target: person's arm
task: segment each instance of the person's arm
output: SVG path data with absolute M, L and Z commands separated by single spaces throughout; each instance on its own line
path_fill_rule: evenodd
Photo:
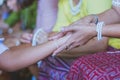
M 61 57 L 72 58 L 76 58 L 82 55 L 90 54 L 103 51 L 106 51 L 108 44 L 107 46 L 108 42 L 108 38 L 104 37 L 102 40 L 98 41 L 96 37 L 92 39 L 85 44 L 85 45 L 74 48 L 70 50 L 65 50 L 59 53 L 57 56 Z
M 34 33 L 37 29 L 41 28 L 45 31 L 47 32 L 51 32 L 53 27 L 54 27 L 55 23 L 56 23 L 57 15 L 58 4 L 58 0 L 39 0 L 38 3 L 37 19 L 36 27 L 34 31 Z
M 67 37 L 62 37 L 64 38 L 61 38 L 57 40 L 56 39 L 57 43 L 57 44 L 56 46 L 55 41 L 51 41 L 50 41 L 46 43 L 35 47 L 31 47 L 24 45 L 23 45 L 16 47 L 10 49 L 6 51 L 2 54 L 0 56 L 0 69 L 2 69 L 8 71 L 13 71 L 29 66 L 46 57 L 51 54 L 54 50 L 56 50 L 57 45 L 59 46 L 60 46 L 66 42 Z
M 112 25 L 107 25 L 103 27 L 102 34 L 103 36 L 112 37 L 120 38 L 120 24 L 110 24 Z
M 119 15 L 120 17 L 120 12 L 119 7 L 117 7 L 113 6 L 112 8 L 103 12 L 99 14 L 94 15 L 90 15 L 86 16 L 81 19 L 80 19 L 74 23 L 78 23 L 76 24 L 81 23 L 89 23 L 93 22 L 96 18 L 97 17 L 98 17 L 98 21 L 104 21 L 106 25 L 108 24 L 112 24 L 119 23 L 120 22 L 120 18 Z
M 98 15 L 99 19 L 98 17 L 99 21 L 104 21 L 106 25 L 107 24 L 112 24 L 119 23 L 120 21 L 120 16 L 119 18 L 120 14 L 118 12 L 118 10 L 117 12 L 114 6 L 112 9 L 108 10 L 103 13 L 99 14 Z
M 98 21 L 104 21 L 106 25 L 108 24 L 112 24 L 119 23 L 120 21 L 119 13 L 120 14 L 119 12 L 118 14 L 118 10 L 120 13 L 120 11 L 115 8 L 117 7 L 112 7 L 112 8 L 106 11 L 99 14 L 91 15 L 86 16 L 81 19 L 80 19 L 74 23 L 78 23 L 76 24 L 81 23 L 93 23 L 95 21 L 96 17 L 98 17 Z
M 85 44 L 86 45 L 79 46 L 75 48 L 69 50 L 65 50 L 57 54 L 57 56 L 62 57 L 71 58 L 75 57 L 74 58 L 81 56 L 79 55 L 84 55 L 90 53 L 88 54 L 97 52 L 101 51 L 105 51 L 107 47 L 108 42 L 108 38 L 107 37 L 103 37 L 103 39 L 99 41 L 98 41 L 96 37 L 92 39 Z M 52 33 L 52 36 L 50 37 L 51 39 L 53 35 L 54 38 L 54 35 L 58 34 L 56 33 Z
M 22 45 L 21 46 L 12 48 L 9 50 L 0 55 L 0 69 L 7 70 L 7 71 L 11 71 L 18 70 L 18 69 L 26 67 L 31 65 L 44 58 L 52 53 L 55 48 L 56 48 L 52 42 L 48 42 L 50 43 L 47 43 L 43 45 L 35 47 L 30 47 Z

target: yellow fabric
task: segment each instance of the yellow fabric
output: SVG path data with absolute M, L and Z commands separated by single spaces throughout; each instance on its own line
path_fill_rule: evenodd
M 112 0 L 87 0 L 87 8 L 88 14 L 97 14 L 102 12 L 106 10 L 111 8 L 112 2 Z
M 116 38 L 110 38 L 109 41 L 109 45 L 117 49 L 120 49 L 120 39 Z
M 83 0 L 82 5 L 80 11 L 81 12 L 76 15 L 75 16 L 71 14 L 69 2 L 69 0 L 59 0 L 58 11 L 58 15 L 56 24 L 53 30 L 54 31 L 58 31 L 62 28 L 60 27 L 67 26 L 73 22 L 81 18 L 90 14 L 95 14 L 100 13 L 110 8 L 111 8 L 111 6 L 112 0 Z

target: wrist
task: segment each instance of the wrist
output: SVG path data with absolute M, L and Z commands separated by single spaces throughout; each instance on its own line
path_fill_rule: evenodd
M 97 24 L 99 20 L 97 15 L 95 14 L 91 14 L 90 16 L 92 17 L 92 21 L 90 22 Z
M 103 23 L 105 22 L 99 22 L 96 27 L 97 36 L 98 40 L 101 40 L 102 38 L 102 29 L 105 24 Z
M 97 25 L 92 26 L 92 31 L 91 32 L 94 37 L 98 36 L 97 35 L 96 26 Z

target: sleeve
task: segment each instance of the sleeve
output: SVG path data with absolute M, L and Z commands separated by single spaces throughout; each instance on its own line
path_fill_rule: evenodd
M 8 47 L 1 43 L 0 44 L 0 54 L 1 54 L 10 48 L 8 48 Z
M 112 5 L 118 7 L 120 7 L 120 0 L 112 0 Z

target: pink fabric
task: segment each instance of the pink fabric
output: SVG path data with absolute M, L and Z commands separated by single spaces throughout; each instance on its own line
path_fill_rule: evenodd
M 41 28 L 47 32 L 51 32 L 53 27 L 54 27 L 54 25 L 56 22 L 57 14 L 58 4 L 58 0 L 38 0 L 38 4 L 37 19 L 35 32 L 38 28 Z
M 67 77 L 67 80 L 120 80 L 120 52 L 115 52 L 114 51 L 114 50 L 110 52 L 114 52 L 113 53 L 109 53 L 103 52 L 95 54 L 84 56 L 83 56 L 76 61 L 74 63 L 71 67 L 70 71 Z

